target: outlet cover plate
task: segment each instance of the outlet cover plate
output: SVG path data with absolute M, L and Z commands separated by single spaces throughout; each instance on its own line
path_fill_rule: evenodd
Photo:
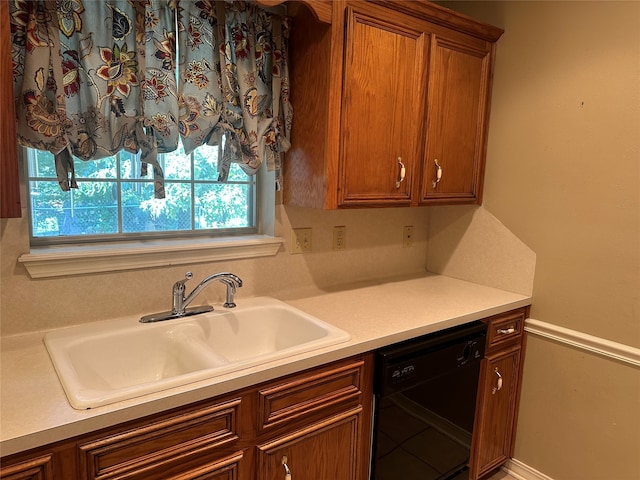
M 346 226 L 333 226 L 333 250 L 337 251 L 346 249 Z
M 291 253 L 296 254 L 308 252 L 312 251 L 312 228 L 292 228 L 291 247 Z
M 403 240 L 402 242 L 403 248 L 407 248 L 412 246 L 413 244 L 413 226 L 404 226 L 403 229 Z

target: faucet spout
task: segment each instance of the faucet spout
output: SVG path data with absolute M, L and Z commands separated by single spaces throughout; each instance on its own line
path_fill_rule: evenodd
M 219 281 L 227 286 L 227 290 L 226 303 L 223 305 L 227 308 L 232 308 L 236 306 L 234 302 L 234 296 L 237 288 L 242 287 L 243 283 L 241 279 L 234 274 L 227 272 L 222 272 L 220 273 L 212 274 L 201 281 L 187 297 L 183 299 L 181 307 L 182 306 L 183 311 L 205 287 L 209 283 L 212 281 Z
M 173 303 L 171 311 L 154 314 L 145 316 L 140 319 L 141 323 L 146 323 L 178 318 L 212 311 L 213 307 L 205 305 L 188 309 L 186 308 L 205 287 L 208 284 L 213 281 L 219 281 L 227 287 L 226 292 L 226 301 L 223 306 L 226 308 L 232 308 L 236 306 L 234 299 L 237 288 L 242 287 L 243 283 L 241 279 L 234 274 L 227 272 L 222 272 L 211 275 L 202 280 L 189 294 L 185 296 L 185 283 L 193 277 L 192 272 L 186 272 L 185 278 L 174 283 L 172 291 L 172 297 Z

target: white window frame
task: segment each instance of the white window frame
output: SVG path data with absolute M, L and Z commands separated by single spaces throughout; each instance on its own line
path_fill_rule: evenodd
M 269 256 L 275 256 L 285 240 L 275 236 L 275 176 L 273 172 L 268 172 L 264 163 L 256 176 L 256 233 L 242 235 L 220 236 L 186 234 L 182 232 L 178 232 L 170 238 L 145 238 L 144 234 L 133 240 L 115 240 L 90 243 L 54 244 L 31 245 L 30 252 L 19 257 L 18 261 L 23 264 L 32 278 L 45 278 L 176 265 L 183 265 Z M 26 178 L 26 158 L 23 162 Z

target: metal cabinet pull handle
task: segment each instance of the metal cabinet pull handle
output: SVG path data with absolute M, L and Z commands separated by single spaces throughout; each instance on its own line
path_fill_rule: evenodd
M 396 182 L 396 188 L 399 188 L 401 183 L 405 180 L 406 173 L 406 169 L 401 157 L 397 157 L 397 161 L 400 167 L 398 180 Z
M 433 180 L 432 185 L 433 188 L 436 188 L 437 184 L 440 182 L 442 177 L 443 171 L 442 167 L 438 164 L 438 159 L 435 159 L 434 161 L 436 168 L 436 178 Z
M 287 456 L 283 456 L 282 459 L 282 464 L 285 470 L 285 480 L 292 480 L 292 476 L 289 468 L 287 464 L 288 459 Z
M 502 334 L 511 334 L 515 332 L 515 327 L 511 326 L 506 329 L 499 329 L 498 328 L 497 333 Z
M 493 387 L 492 392 L 492 394 L 494 394 L 502 388 L 503 384 L 503 380 L 502 376 L 499 372 L 497 367 L 495 367 L 494 372 L 497 376 L 497 380 L 496 387 Z

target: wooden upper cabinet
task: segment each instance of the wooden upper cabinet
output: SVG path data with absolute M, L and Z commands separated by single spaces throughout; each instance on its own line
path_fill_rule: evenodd
M 495 43 L 502 33 L 501 29 L 484 24 L 424 0 L 407 1 L 389 0 L 336 0 L 333 4 L 331 25 L 320 23 L 306 8 L 297 8 L 290 43 L 291 71 L 291 99 L 294 110 L 292 144 L 284 163 L 284 204 L 329 209 L 364 206 L 402 206 L 438 203 L 481 203 L 491 82 Z M 400 182 L 403 165 L 405 178 Z M 438 182 L 438 167 L 442 173 Z
M 341 127 L 341 148 L 338 202 L 340 206 L 373 205 L 410 205 L 412 197 L 412 179 L 420 164 L 422 120 L 425 78 L 424 71 L 427 36 L 417 28 L 407 28 L 401 18 L 382 15 L 384 9 L 368 6 L 367 13 L 348 8 Z
M 488 106 L 492 44 L 469 36 L 460 36 L 455 40 L 435 34 L 430 56 L 428 98 L 426 113 L 427 122 L 426 141 L 426 151 L 422 182 L 421 203 L 481 203 L 488 115 Z
M 332 16 L 332 0 L 293 0 L 288 2 L 285 0 L 254 0 L 260 5 L 267 8 L 277 6 L 287 2 L 289 9 L 287 13 L 295 15 L 296 10 L 301 5 L 305 5 L 305 7 L 311 10 L 318 21 L 321 22 L 330 24 Z
M 2 139 L 0 146 L 0 218 L 15 218 L 21 216 L 21 211 L 18 162 L 17 152 L 15 112 L 13 94 L 13 75 L 11 55 L 10 22 L 8 2 L 0 2 L 0 76 L 3 87 L 0 91 L 0 107 L 3 113 L 0 123 L 0 131 Z

